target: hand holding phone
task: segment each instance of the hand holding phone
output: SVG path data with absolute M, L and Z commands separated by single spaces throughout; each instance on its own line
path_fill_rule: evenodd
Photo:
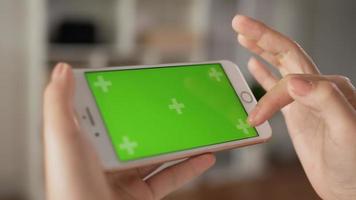
M 44 136 L 46 191 L 46 199 L 54 200 L 71 199 L 116 199 L 120 200 L 131 199 L 145 200 L 150 199 L 159 199 L 195 178 L 205 171 L 214 164 L 215 157 L 211 154 L 207 154 L 191 158 L 174 166 L 165 169 L 148 178 L 146 177 L 160 165 L 153 165 L 117 172 L 105 172 L 102 166 L 96 151 L 87 139 L 85 134 L 77 124 L 72 102 L 73 102 L 74 80 L 72 71 L 68 65 L 59 63 L 53 72 L 51 80 L 45 91 L 44 100 Z
M 81 126 L 94 145 L 106 169 L 111 170 L 125 169 L 189 157 L 191 156 L 244 146 L 263 142 L 270 138 L 271 130 L 268 121 L 257 127 L 250 127 L 247 122 L 248 113 L 256 103 L 252 93 L 237 66 L 230 61 L 214 61 L 216 62 L 171 64 L 152 66 L 115 67 L 102 69 L 81 69 L 75 70 L 76 85 L 75 106 Z

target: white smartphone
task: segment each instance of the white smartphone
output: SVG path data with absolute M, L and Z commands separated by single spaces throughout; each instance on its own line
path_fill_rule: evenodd
M 238 67 L 232 62 L 223 60 L 203 63 L 187 63 L 141 66 L 116 67 L 93 69 L 78 69 L 74 70 L 76 82 L 75 99 L 75 107 L 82 129 L 92 142 L 106 170 L 120 170 L 185 158 L 209 152 L 214 152 L 264 142 L 271 137 L 271 129 L 267 121 L 258 127 L 250 127 L 246 122 L 248 114 L 257 103 L 243 76 Z

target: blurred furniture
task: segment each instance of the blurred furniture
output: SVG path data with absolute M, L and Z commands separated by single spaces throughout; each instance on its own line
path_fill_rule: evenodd
M 89 4 L 82 0 L 74 1 L 65 0 L 60 1 L 49 0 L 49 9 L 55 9 L 49 14 L 51 24 L 49 28 L 51 35 L 57 36 L 49 46 L 49 63 L 54 63 L 63 60 L 73 63 L 77 66 L 82 67 L 103 67 L 113 64 L 117 65 L 126 60 L 134 61 L 135 64 L 150 64 L 166 62 L 187 61 L 202 60 L 206 59 L 206 37 L 208 30 L 210 3 L 211 0 L 187 0 L 177 1 L 173 3 L 162 0 L 153 0 L 148 2 L 141 0 L 116 0 L 108 1 L 105 5 L 100 1 L 93 1 Z M 100 43 L 96 42 L 94 37 L 93 42 L 82 41 L 90 34 L 100 39 Z M 74 32 L 74 36 L 65 38 L 58 38 L 58 35 L 64 36 L 70 32 Z M 77 31 L 87 32 L 82 38 L 79 36 L 74 37 Z M 84 13 L 80 3 L 86 4 L 87 8 Z M 71 19 L 73 22 L 62 23 L 67 19 Z M 107 12 L 98 11 L 99 7 Z M 81 24 L 74 24 L 75 21 L 83 23 Z
M 315 200 L 320 199 L 309 182 L 299 162 L 291 162 L 287 164 L 273 163 L 269 168 L 269 173 L 253 179 L 237 180 L 227 180 L 219 184 L 213 184 L 213 181 L 206 181 L 200 185 L 194 188 L 185 187 L 182 189 L 173 193 L 165 198 L 167 200 L 180 200 L 184 199 L 195 200 L 214 200 L 218 199 L 225 200 L 239 199 L 246 200 L 277 200 L 281 199 L 296 200 Z
M 151 19 L 145 19 L 146 24 L 141 24 L 143 25 L 141 34 L 142 42 L 140 46 L 143 50 L 142 57 L 142 62 L 150 64 L 169 62 L 178 62 L 201 61 L 207 59 L 207 39 L 210 13 L 211 9 L 211 0 L 183 0 L 174 4 L 163 0 L 154 0 L 156 5 L 160 4 L 160 6 L 146 8 L 146 12 L 150 13 Z M 161 13 L 157 16 L 153 13 Z M 142 7 L 147 5 L 143 4 Z

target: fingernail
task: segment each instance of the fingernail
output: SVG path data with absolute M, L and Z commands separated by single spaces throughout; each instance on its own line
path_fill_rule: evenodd
M 300 77 L 293 77 L 289 82 L 289 83 L 291 87 L 292 92 L 299 96 L 305 96 L 309 94 L 312 89 L 313 86 L 311 81 L 305 79 Z
M 241 15 L 237 15 L 233 18 L 232 23 L 233 28 L 234 26 L 237 22 L 238 22 L 241 17 Z
M 256 67 L 257 69 L 260 65 L 259 61 L 254 57 L 251 57 L 249 60 L 247 65 L 249 70 L 250 70 L 252 74 L 253 72 L 253 71 L 257 70 Z
M 65 63 L 58 63 L 55 67 L 55 68 L 52 73 L 52 80 L 56 80 L 61 79 L 65 77 L 68 70 L 69 69 L 69 65 Z
M 64 63 L 58 63 L 55 67 L 52 72 L 52 80 L 54 80 L 59 77 L 63 69 L 64 65 Z
M 68 69 L 71 67 L 66 63 L 61 64 L 63 65 L 61 72 L 60 70 L 60 75 L 61 77 L 65 77 L 68 71 Z
M 236 15 L 232 20 L 231 25 L 232 23 L 232 27 L 237 33 L 238 31 L 238 24 L 242 17 L 241 15 Z
M 250 126 L 255 126 L 257 122 L 259 109 L 259 106 L 256 106 L 249 114 L 247 121 Z

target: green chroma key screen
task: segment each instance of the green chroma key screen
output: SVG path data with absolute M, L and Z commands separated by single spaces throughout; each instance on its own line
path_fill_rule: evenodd
M 198 65 L 151 68 L 104 71 L 86 72 L 85 75 L 100 112 L 110 138 L 119 160 L 126 161 L 179 151 L 253 137 L 258 135 L 255 129 L 246 124 L 247 114 L 220 64 L 202 64 Z

